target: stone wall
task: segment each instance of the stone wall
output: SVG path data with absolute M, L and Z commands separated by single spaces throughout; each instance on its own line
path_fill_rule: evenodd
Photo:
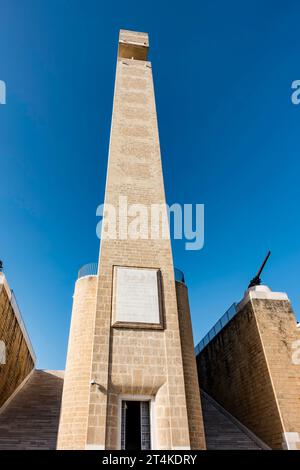
M 256 317 L 259 331 L 273 387 L 281 417 L 284 430 L 283 443 L 283 448 L 296 449 L 300 450 L 300 328 L 296 326 L 295 316 L 290 303 L 288 300 L 253 299 L 252 302 Z
M 198 374 L 201 379 L 201 385 L 203 389 L 273 449 L 281 449 L 286 447 L 285 441 L 285 433 L 300 432 L 300 366 L 292 363 L 292 345 L 296 338 L 300 338 L 300 332 L 298 328 L 288 300 L 278 300 L 275 293 L 256 295 L 250 292 L 239 306 L 237 314 L 231 320 L 202 351 L 197 357 Z M 271 297 L 264 299 L 260 296 Z
M 11 293 L 4 276 L 1 272 L 0 274 L 0 341 L 4 342 L 5 346 L 5 364 L 0 363 L 0 410 L 3 405 L 12 395 L 28 375 L 34 369 L 34 360 L 20 324 L 18 317 L 11 303 Z

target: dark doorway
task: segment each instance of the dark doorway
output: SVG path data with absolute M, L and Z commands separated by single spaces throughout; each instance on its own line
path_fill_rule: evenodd
M 126 414 L 126 450 L 141 450 L 141 426 L 140 405 L 140 401 L 126 401 L 126 407 L 127 405 Z
M 151 448 L 150 440 L 150 405 L 149 401 L 131 401 L 122 401 L 122 412 L 121 435 L 121 448 L 125 450 L 146 450 Z

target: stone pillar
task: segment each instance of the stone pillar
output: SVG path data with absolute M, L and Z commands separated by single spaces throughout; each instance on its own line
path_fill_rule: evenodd
M 91 365 L 96 303 L 97 276 L 93 275 L 91 276 L 84 276 L 76 281 L 73 299 L 73 305 L 64 383 L 57 446 L 58 449 L 85 449 L 89 407 L 89 397 L 91 374 Z
M 204 446 L 202 438 L 196 441 L 194 424 L 190 426 L 187 416 L 193 414 L 187 408 L 191 405 L 197 416 L 199 433 L 202 433 L 200 412 L 187 396 L 172 256 L 165 199 L 151 63 L 147 61 L 148 34 L 121 30 L 119 41 L 108 167 L 105 194 L 105 212 L 102 225 L 105 231 L 116 216 L 116 237 L 105 237 L 102 231 L 98 276 L 92 279 L 77 281 L 74 303 L 61 420 L 58 443 L 59 448 L 98 449 L 121 449 L 121 400 L 146 400 L 150 402 L 151 418 L 151 449 L 188 449 L 197 442 Z M 133 237 L 128 235 L 123 216 L 129 211 L 129 223 L 141 206 L 151 224 L 151 229 L 143 227 L 141 236 Z M 151 220 L 153 204 L 160 208 L 162 219 Z M 193 348 L 191 331 L 186 336 L 188 356 Z M 162 237 L 160 229 L 168 236 Z M 190 315 L 186 309 L 184 315 Z
M 194 344 L 190 312 L 187 286 L 182 282 L 176 282 L 176 290 L 178 310 L 180 330 L 184 375 L 188 417 L 191 449 L 196 450 L 205 448 L 205 439 L 201 406 L 200 393 L 194 348 Z
M 152 447 L 159 449 L 190 449 L 190 442 L 187 409 L 173 265 L 170 240 L 159 237 L 155 239 L 141 239 L 127 238 L 121 217 L 126 211 L 126 204 L 143 204 L 150 217 L 152 204 L 165 204 L 165 199 L 151 63 L 147 61 L 148 34 L 121 30 L 119 42 L 107 179 L 105 197 L 105 203 L 110 204 L 116 209 L 118 236 L 116 240 L 102 238 L 99 261 L 99 272 L 96 317 L 93 346 L 92 377 L 99 385 L 91 387 L 87 442 L 86 449 L 120 449 L 120 404 L 122 397 L 148 397 L 152 405 Z M 127 290 L 129 298 L 136 295 L 136 303 L 144 304 L 143 298 L 154 295 L 155 286 L 151 284 L 154 270 L 158 274 L 160 282 L 159 296 L 161 321 L 154 325 L 145 318 L 137 322 L 115 321 L 114 302 L 125 308 L 126 301 L 116 280 L 116 270 L 125 267 L 129 269 L 125 276 L 129 285 Z M 139 280 L 135 287 L 130 286 L 130 278 L 136 275 Z M 108 220 L 104 215 L 104 227 Z M 164 207 L 163 216 L 167 215 Z

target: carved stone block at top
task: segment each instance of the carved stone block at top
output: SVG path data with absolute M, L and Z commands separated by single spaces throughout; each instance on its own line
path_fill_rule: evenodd
M 146 61 L 149 45 L 149 39 L 147 33 L 137 32 L 125 30 L 121 30 L 119 36 L 119 41 L 118 58 L 125 58 Z
M 131 43 L 132 44 L 144 46 L 149 47 L 149 38 L 148 33 L 144 32 L 139 32 L 127 30 L 120 30 L 119 35 L 119 42 Z
M 127 324 L 140 324 L 161 325 L 161 302 L 160 289 L 159 270 L 147 268 L 137 268 L 114 266 L 114 273 L 113 298 L 113 324 L 117 326 Z

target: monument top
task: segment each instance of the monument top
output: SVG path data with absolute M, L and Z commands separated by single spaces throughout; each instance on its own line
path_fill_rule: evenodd
M 118 57 L 138 60 L 147 60 L 147 55 L 149 47 L 149 38 L 147 33 L 142 32 L 138 32 L 126 30 L 120 30 L 119 37 L 119 44 Z

